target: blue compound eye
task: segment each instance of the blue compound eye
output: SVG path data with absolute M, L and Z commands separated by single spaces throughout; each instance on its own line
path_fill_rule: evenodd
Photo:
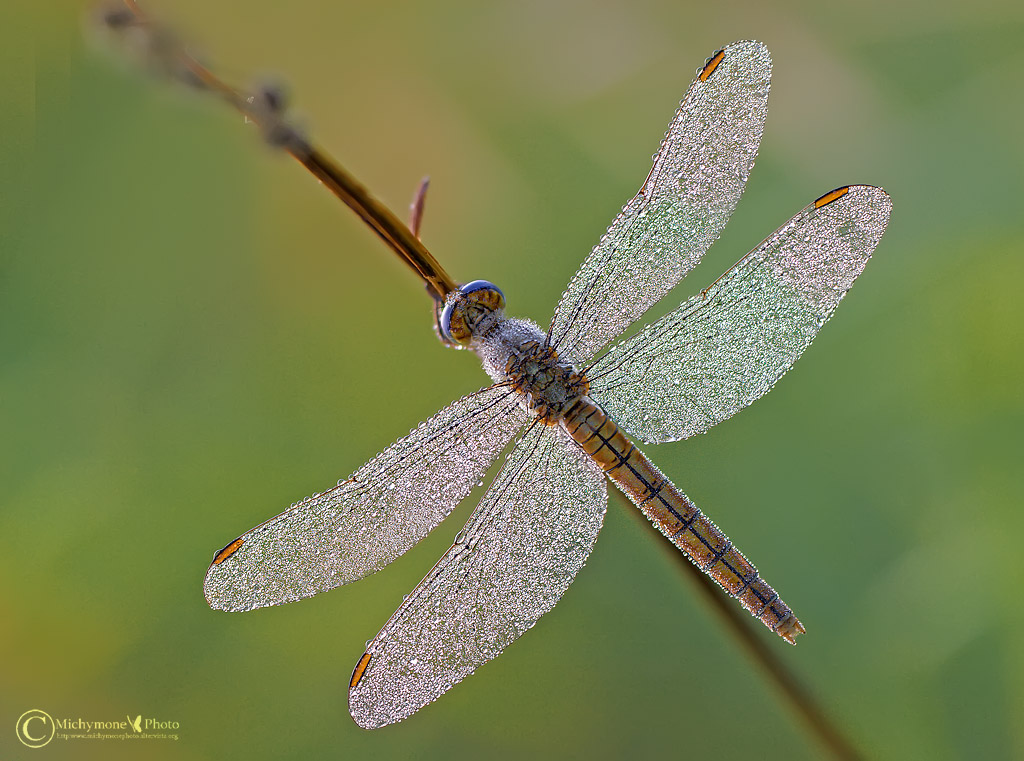
M 480 323 L 482 319 L 494 312 L 503 309 L 505 305 L 504 295 L 494 284 L 484 280 L 476 280 L 461 286 L 453 295 L 448 298 L 441 315 L 440 328 L 443 336 L 454 343 L 465 345 L 471 340 L 474 330 Z

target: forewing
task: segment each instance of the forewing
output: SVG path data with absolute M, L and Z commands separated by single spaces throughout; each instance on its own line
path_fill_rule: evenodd
M 349 478 L 327 492 L 313 496 L 255 528 L 218 553 L 207 574 L 203 588 L 210 606 L 234 612 L 294 601 L 354 581 L 380 569 L 408 550 L 449 514 L 482 478 L 487 468 L 526 419 L 515 392 L 506 387 L 492 386 L 454 402 L 372 459 Z
M 888 222 L 892 202 L 882 189 L 868 186 L 852 186 L 831 192 L 804 209 L 705 290 L 596 361 L 590 370 L 591 394 L 623 429 L 650 443 L 676 440 L 706 431 L 766 393 L 804 351 L 866 265 Z
M 451 688 L 482 664 L 498 655 L 557 603 L 589 555 L 602 524 L 607 497 L 602 470 L 557 427 L 534 424 L 517 445 L 455 543 L 405 601 L 368 647 L 352 678 L 349 697 L 350 712 L 357 723 L 366 728 L 380 727 L 404 719 Z
M 550 332 L 552 346 L 583 364 L 660 299 L 696 264 L 718 235 L 735 208 L 752 167 L 763 130 L 770 84 L 771 62 L 766 46 L 752 40 L 732 44 L 712 57 L 691 86 L 669 126 L 647 181 L 634 199 L 626 205 L 574 276 L 556 309 Z

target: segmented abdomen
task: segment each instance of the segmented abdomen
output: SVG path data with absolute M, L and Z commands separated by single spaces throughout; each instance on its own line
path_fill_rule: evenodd
M 584 396 L 567 410 L 561 422 L 573 439 L 600 465 L 607 475 L 641 510 L 663 534 L 689 557 L 691 561 L 767 626 L 792 644 L 797 636 L 806 630 L 774 589 L 760 578 L 757 570 L 716 526 L 646 458 L 600 407 Z

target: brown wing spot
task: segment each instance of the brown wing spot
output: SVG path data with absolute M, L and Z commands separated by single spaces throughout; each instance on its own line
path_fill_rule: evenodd
M 818 198 L 813 204 L 816 209 L 821 208 L 831 203 L 845 195 L 849 192 L 850 188 L 846 186 L 834 190 Z
M 355 688 L 361 680 L 371 659 L 371 655 L 369 652 L 365 652 L 360 659 L 355 668 L 350 681 L 350 689 Z
M 706 81 L 717 68 L 724 58 L 725 54 L 725 49 L 718 51 L 705 65 L 698 77 L 701 82 Z
M 238 550 L 243 544 L 245 540 L 242 538 L 238 538 L 218 552 L 216 554 L 213 560 L 213 565 L 219 565 Z

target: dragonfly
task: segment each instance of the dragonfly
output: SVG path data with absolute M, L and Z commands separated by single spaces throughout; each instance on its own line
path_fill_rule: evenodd
M 351 582 L 382 569 L 416 544 L 464 500 L 514 439 L 495 477 L 451 547 L 404 600 L 359 658 L 349 684 L 349 711 L 360 727 L 377 728 L 408 718 L 504 650 L 557 604 L 587 560 L 602 526 L 610 481 L 689 559 L 750 613 L 790 644 L 806 631 L 797 616 L 723 532 L 649 460 L 637 445 L 676 441 L 706 432 L 766 393 L 803 353 L 867 264 L 887 225 L 892 203 L 882 188 L 864 185 L 841 186 L 810 203 L 708 287 L 625 340 L 615 340 L 680 281 L 713 243 L 733 212 L 752 168 L 764 127 L 772 71 L 768 48 L 756 41 L 739 41 L 720 50 L 706 61 L 675 112 L 643 187 L 613 221 L 566 288 L 548 328 L 505 315 L 505 297 L 496 285 L 479 279 L 459 286 L 423 275 L 437 297 L 436 326 L 444 343 L 476 352 L 493 384 L 446 406 L 329 490 L 309 497 L 242 535 L 216 554 L 204 581 L 205 598 L 215 610 L 243 611 L 300 600 Z

